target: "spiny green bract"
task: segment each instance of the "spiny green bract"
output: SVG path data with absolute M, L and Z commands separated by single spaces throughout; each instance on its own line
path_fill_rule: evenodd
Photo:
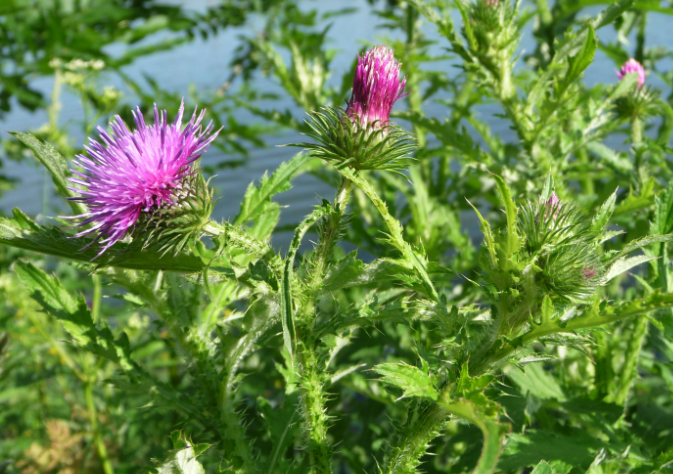
M 369 123 L 362 125 L 348 117 L 343 110 L 326 107 L 309 114 L 310 120 L 308 124 L 312 130 L 306 135 L 314 139 L 319 143 L 306 143 L 294 144 L 289 146 L 300 146 L 310 151 L 313 156 L 320 158 L 338 167 L 348 166 L 357 170 L 383 170 L 399 172 L 408 167 L 412 160 L 409 156 L 417 147 L 411 135 L 403 129 L 395 125 L 387 124 L 381 127 Z

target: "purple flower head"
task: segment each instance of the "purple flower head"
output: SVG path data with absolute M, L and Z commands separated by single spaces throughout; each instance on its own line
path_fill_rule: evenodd
M 353 92 L 347 108 L 346 113 L 354 121 L 356 114 L 359 118 L 359 122 L 362 126 L 369 124 L 379 129 L 387 125 L 393 105 L 399 98 L 404 97 L 403 93 L 407 78 L 399 79 L 401 64 L 395 59 L 392 49 L 379 45 L 365 52 L 364 56 L 359 56 L 353 83 Z
M 153 125 L 147 125 L 139 108 L 133 113 L 136 129 L 131 131 L 118 115 L 110 123 L 111 135 L 98 126 L 101 143 L 89 137 L 89 146 L 84 147 L 89 156 L 78 155 L 74 161 L 83 171 L 71 170 L 75 176 L 70 181 L 86 189 L 69 188 L 81 195 L 71 199 L 83 202 L 88 208 L 88 213 L 72 217 L 80 220 L 78 226 L 92 225 L 75 236 L 78 237 L 93 233 L 97 234 L 94 242 L 100 240 L 102 248 L 100 255 L 134 228 L 143 213 L 150 213 L 177 203 L 178 197 L 187 180 L 194 172 L 191 165 L 204 153 L 219 131 L 214 133 L 212 122 L 203 129 L 201 125 L 205 110 L 197 116 L 195 108 L 193 116 L 183 129 L 182 124 L 184 105 L 183 101 L 174 124 L 168 124 L 166 111 L 159 112 L 155 103 L 154 110 L 155 120 Z
M 622 66 L 621 70 L 617 72 L 617 75 L 621 81 L 625 75 L 636 72 L 638 75 L 638 88 L 642 87 L 645 82 L 645 71 L 643 66 L 635 59 L 631 58 Z

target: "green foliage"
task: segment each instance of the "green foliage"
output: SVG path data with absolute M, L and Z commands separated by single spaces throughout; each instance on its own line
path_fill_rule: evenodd
M 352 20 L 353 9 L 326 11 L 316 4 L 285 1 L 226 0 L 200 11 L 144 1 L 30 2 L 14 0 L 0 6 L 0 108 L 43 109 L 49 122 L 37 130 L 16 132 L 1 143 L 3 160 L 32 156 L 47 172 L 60 199 L 34 219 L 18 209 L 0 220 L 0 473 L 230 473 L 245 474 L 418 473 L 665 473 L 673 461 L 673 344 L 673 276 L 668 249 L 673 238 L 672 132 L 673 128 L 673 75 L 665 70 L 666 46 L 652 44 L 648 20 L 672 13 L 666 6 L 623 0 L 588 18 L 591 1 L 539 0 L 528 6 L 510 0 L 362 2 L 357 7 L 377 16 L 392 38 L 380 37 L 400 60 L 407 83 L 405 104 L 384 127 L 356 125 L 339 107 L 349 96 L 357 52 L 330 49 L 344 32 L 328 23 Z M 87 212 L 68 189 L 69 159 L 82 150 L 58 118 L 62 87 L 81 99 L 84 136 L 115 112 L 128 119 L 127 90 L 145 111 L 155 102 L 168 109 L 178 107 L 182 94 L 162 89 L 160 77 L 134 82 L 122 67 L 200 36 L 204 39 L 238 26 L 230 70 L 219 90 L 193 89 L 188 100 L 205 107 L 221 132 L 213 145 L 228 157 L 221 164 L 206 160 L 172 206 L 145 217 L 132 234 L 99 257 L 90 239 L 76 237 L 65 219 L 42 220 L 68 203 L 74 216 Z M 240 212 L 228 222 L 210 218 L 220 196 L 206 178 L 220 169 L 235 175 L 251 149 L 265 147 L 273 132 L 309 137 L 302 151 L 251 183 L 241 198 Z M 297 186 L 303 173 L 336 187 L 333 201 L 321 199 L 301 222 L 286 225 L 278 196 Z M 618 68 L 631 56 L 646 66 L 648 85 L 638 89 L 636 74 L 606 84 L 597 71 L 607 58 Z M 51 103 L 34 88 L 33 77 L 54 77 Z M 521 38 L 531 32 L 535 44 L 519 56 Z M 337 54 L 351 55 L 342 71 L 335 66 Z M 279 252 L 277 239 L 290 231 L 291 242 Z M 261 75 L 280 93 L 259 89 Z M 0 192 L 10 183 L 0 177 Z

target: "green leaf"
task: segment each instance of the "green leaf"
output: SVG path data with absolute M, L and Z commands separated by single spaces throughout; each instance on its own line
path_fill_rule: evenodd
M 664 191 L 658 196 L 654 198 L 655 207 L 654 218 L 651 225 L 651 233 L 661 235 L 673 232 L 673 181 L 670 181 Z
M 644 255 L 638 255 L 638 256 L 627 258 L 622 258 L 614 262 L 604 277 L 606 282 L 611 280 L 632 268 L 647 262 L 652 261 L 657 259 L 658 257 L 654 256 Z
M 121 336 L 119 340 L 115 341 L 110 330 L 105 325 L 101 329 L 95 328 L 89 309 L 83 296 L 74 297 L 69 294 L 56 277 L 51 277 L 31 263 L 17 262 L 15 269 L 18 276 L 31 293 L 31 297 L 37 301 L 49 314 L 60 320 L 64 328 L 72 337 L 76 345 L 114 362 L 126 370 L 134 369 L 134 365 L 130 359 L 130 349 L 125 335 Z
M 82 238 L 76 238 L 55 227 L 44 227 L 37 224 L 20 211 L 14 210 L 15 219 L 0 218 L 0 244 L 73 260 L 90 263 L 100 251 L 91 244 L 91 240 Z M 129 244 L 119 243 L 109 249 L 94 262 L 99 266 L 112 266 L 132 269 L 161 270 L 191 273 L 201 272 L 206 266 L 199 257 L 190 254 L 182 253 L 175 256 L 168 254 L 162 256 L 160 252 L 153 251 L 152 248 L 143 249 L 139 242 Z
M 588 468 L 595 456 L 596 452 L 602 448 L 610 447 L 598 439 L 590 435 L 584 430 L 567 427 L 564 433 L 533 429 L 528 429 L 525 434 L 510 434 L 507 439 L 507 443 L 497 468 L 503 471 L 517 471 L 523 468 L 534 466 L 542 460 L 549 462 L 559 461 L 578 468 Z
M 270 403 L 265 399 L 261 397 L 258 398 L 257 406 L 264 420 L 271 439 L 273 448 L 268 463 L 267 474 L 274 474 L 277 472 L 286 472 L 288 467 L 283 465 L 283 455 L 295 440 L 295 427 L 301 418 L 298 411 L 299 399 L 299 392 L 295 391 L 286 396 L 282 406 L 272 407 Z
M 548 202 L 552 195 L 555 190 L 555 186 L 553 178 L 551 171 L 547 176 L 547 180 L 545 181 L 545 185 L 541 194 L 540 199 L 540 205 Z
M 517 208 L 512 198 L 510 190 L 504 180 L 499 175 L 493 175 L 497 185 L 501 200 L 505 208 L 507 227 L 507 240 L 504 246 L 504 261 L 500 262 L 502 270 L 507 271 L 510 259 L 518 252 L 521 242 L 517 232 Z
M 493 417 L 485 415 L 479 411 L 479 407 L 471 400 L 459 400 L 449 401 L 442 399 L 439 403 L 451 414 L 473 423 L 479 427 L 483 435 L 483 446 L 481 454 L 472 474 L 491 474 L 495 472 L 502 449 L 503 440 L 506 434 L 510 431 L 511 427 L 509 424 L 498 423 Z
M 554 399 L 560 401 L 565 401 L 567 397 L 555 378 L 544 370 L 541 364 L 526 365 L 525 370 L 515 367 L 509 367 L 508 376 L 520 389 L 524 394 L 529 393 L 540 399 Z
M 603 231 L 608 223 L 614 211 L 616 203 L 616 196 L 617 190 L 615 190 L 601 207 L 600 209 L 593 219 L 592 224 L 592 228 L 595 232 L 599 233 Z
M 68 168 L 66 161 L 51 144 L 44 142 L 40 142 L 37 138 L 30 134 L 19 132 L 12 132 L 13 135 L 31 150 L 36 158 L 48 171 L 51 174 L 53 182 L 58 192 L 64 197 L 75 197 L 76 193 L 68 189 L 68 178 L 73 175 Z M 68 200 L 68 202 L 75 214 L 79 215 L 87 213 L 86 207 L 76 201 Z
M 531 473 L 532 474 L 555 474 L 555 472 L 551 467 L 546 461 L 541 461 L 534 469 Z
M 168 454 L 155 471 L 158 474 L 205 474 L 206 472 L 202 465 L 195 459 L 210 446 L 206 444 L 195 445 L 180 432 L 175 432 L 171 434 L 174 447 Z
M 580 78 L 582 74 L 592 62 L 597 48 L 598 43 L 594 28 L 589 24 L 586 35 L 586 38 L 582 47 L 575 56 L 570 56 L 568 60 L 569 64 L 565 79 L 561 87 L 561 93 L 565 92 L 570 86 L 573 83 Z
M 241 204 L 241 210 L 234 220 L 234 224 L 241 225 L 260 219 L 273 220 L 273 226 L 257 224 L 261 228 L 252 234 L 258 238 L 266 240 L 276 223 L 279 206 L 270 200 L 273 196 L 291 189 L 291 180 L 301 169 L 304 164 L 310 159 L 310 155 L 305 153 L 299 153 L 289 161 L 281 164 L 269 178 L 265 172 L 258 187 L 251 183 L 248 187 Z
M 494 236 L 489 223 L 483 218 L 481 214 L 475 206 L 469 201 L 467 201 L 469 205 L 473 208 L 477 215 L 479 219 L 480 223 L 480 228 L 484 236 L 486 246 L 489 253 L 490 261 L 492 268 L 497 268 L 498 264 L 498 260 L 497 256 Z
M 398 399 L 413 397 L 418 397 L 429 398 L 433 400 L 437 400 L 439 395 L 437 391 L 435 377 L 429 374 L 427 363 L 423 359 L 423 370 L 402 362 L 395 362 L 379 364 L 372 369 L 383 376 L 380 381 L 397 387 L 403 391 L 402 396 Z

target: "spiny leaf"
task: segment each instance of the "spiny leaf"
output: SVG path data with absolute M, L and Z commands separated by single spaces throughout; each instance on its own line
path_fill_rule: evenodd
M 31 134 L 19 132 L 12 132 L 12 134 L 25 145 L 34 152 L 36 158 L 48 171 L 51 175 L 57 190 L 62 196 L 67 198 L 76 196 L 76 194 L 68 188 L 68 179 L 72 174 L 68 168 L 66 161 L 51 144 L 44 142 L 44 144 Z M 86 214 L 86 208 L 81 204 L 75 201 L 68 200 L 69 205 L 77 215 Z
M 631 269 L 632 268 L 647 262 L 658 259 L 656 256 L 642 255 L 628 258 L 622 258 L 614 262 L 604 277 L 606 282 L 611 280 L 617 276 Z
M 509 261 L 516 252 L 518 251 L 521 244 L 520 239 L 517 233 L 517 208 L 512 198 L 510 190 L 504 180 L 499 176 L 493 175 L 497 185 L 501 198 L 501 200 L 505 208 L 507 224 L 507 239 L 504 245 L 504 260 Z M 503 261 L 501 261 L 501 267 L 509 264 Z M 501 268 L 504 270 L 508 270 L 508 268 Z
M 182 432 L 172 432 L 171 437 L 175 449 L 171 450 L 155 471 L 156 474 L 205 474 L 206 472 L 202 465 L 196 459 L 199 455 L 207 449 L 210 445 L 204 444 L 194 445 Z
M 427 373 L 427 364 L 424 360 L 424 370 L 415 367 L 402 362 L 380 364 L 371 369 L 383 375 L 382 382 L 395 386 L 401 389 L 403 393 L 399 399 L 413 397 L 423 397 L 437 400 L 439 395 L 436 388 L 436 382 L 435 378 Z
M 256 220 L 267 210 L 273 196 L 291 189 L 291 180 L 301 169 L 304 164 L 309 160 L 310 156 L 305 153 L 299 153 L 293 157 L 290 161 L 282 163 L 273 173 L 269 178 L 265 172 L 258 187 L 251 183 L 248 187 L 241 204 L 241 210 L 234 220 L 234 224 L 241 225 Z
M 605 202 L 600 209 L 593 219 L 592 224 L 592 229 L 596 232 L 603 232 L 613 213 L 615 208 L 616 202 L 616 196 L 617 190 L 615 190 Z

